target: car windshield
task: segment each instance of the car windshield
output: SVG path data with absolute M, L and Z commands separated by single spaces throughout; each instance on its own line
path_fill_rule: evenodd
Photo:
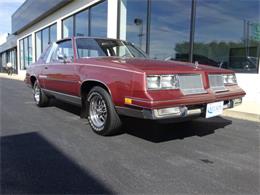
M 137 48 L 132 44 L 131 43 L 119 40 L 106 39 L 102 39 L 82 38 L 77 38 L 76 41 L 78 58 L 83 58 L 97 57 L 106 56 L 113 56 L 129 58 L 147 58 L 146 54 L 144 52 Z

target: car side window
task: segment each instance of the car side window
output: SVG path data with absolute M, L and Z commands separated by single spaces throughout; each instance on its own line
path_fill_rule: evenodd
M 104 52 L 105 51 L 102 51 L 96 41 L 92 39 L 88 39 L 84 38 L 84 39 L 79 38 L 78 40 L 77 38 L 77 49 L 78 57 L 81 58 L 97 57 L 102 56 L 106 56 Z
M 43 57 L 44 62 L 47 63 L 48 58 L 50 54 L 52 47 L 53 46 L 49 45 L 44 54 Z
M 74 54 L 72 45 L 72 41 L 70 40 L 66 40 L 61 42 L 56 43 L 56 47 L 54 52 L 53 53 L 50 61 L 53 62 L 61 62 L 65 61 L 68 62 L 72 62 L 74 58 Z

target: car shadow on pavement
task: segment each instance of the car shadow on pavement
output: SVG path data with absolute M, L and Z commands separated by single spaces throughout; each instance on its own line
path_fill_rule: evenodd
M 73 105 L 69 103 L 58 100 L 53 98 L 54 99 L 51 99 L 49 106 L 53 106 L 65 111 L 69 112 L 76 115 L 80 116 L 81 110 L 80 106 Z
M 206 136 L 212 134 L 217 130 L 221 129 L 228 125 L 232 124 L 232 121 L 221 117 L 216 117 L 208 119 L 198 119 L 190 121 L 179 123 L 161 123 L 149 120 L 144 120 L 126 117 L 122 117 L 123 121 L 123 131 L 121 132 L 134 136 L 156 143 L 168 141 L 178 139 L 182 139 L 193 136 Z M 80 107 L 76 106 L 54 99 L 51 104 L 51 105 L 76 115 L 80 116 Z
M 129 134 L 152 142 L 157 143 L 164 142 L 177 139 L 184 139 L 188 137 L 196 136 L 200 136 L 200 137 L 209 135 L 215 133 L 215 131 L 223 128 L 228 125 L 232 124 L 232 121 L 225 119 L 221 117 L 217 117 L 209 119 L 197 119 L 192 121 L 188 121 L 180 123 L 161 123 L 153 121 L 144 120 L 129 118 L 124 118 L 124 131 Z
M 64 154 L 52 144 L 39 134 L 35 132 L 30 133 L 15 135 L 1 137 L 1 145 L 0 149 L 1 155 L 1 168 L 0 177 L 1 179 L 0 194 L 77 194 L 114 194 L 111 190 L 89 172 L 79 166 L 71 159 Z

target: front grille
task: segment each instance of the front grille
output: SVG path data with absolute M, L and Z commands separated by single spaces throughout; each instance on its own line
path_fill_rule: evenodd
M 208 76 L 209 80 L 210 87 L 214 92 L 218 92 L 225 91 L 227 90 L 224 85 L 224 80 L 222 74 L 211 74 Z
M 180 88 L 184 95 L 195 94 L 199 94 L 206 93 L 206 90 L 204 88 L 201 75 L 199 74 L 181 74 L 177 76 L 179 76 L 179 80 Z

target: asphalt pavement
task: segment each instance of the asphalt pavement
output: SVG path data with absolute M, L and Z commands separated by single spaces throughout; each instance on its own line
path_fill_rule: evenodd
M 220 117 L 209 119 L 201 119 L 190 122 L 175 124 L 160 124 L 152 122 L 126 118 L 124 120 L 124 127 L 125 133 L 116 136 L 106 137 L 99 136 L 92 132 L 86 120 L 79 118 L 80 108 L 58 101 L 53 101 L 49 107 L 39 108 L 33 103 L 31 91 L 23 82 L 4 78 L 0 78 L 1 142 L 0 148 L 1 160 L 0 180 L 1 184 L 0 194 L 106 194 L 121 193 L 173 194 L 260 194 L 260 123 Z

